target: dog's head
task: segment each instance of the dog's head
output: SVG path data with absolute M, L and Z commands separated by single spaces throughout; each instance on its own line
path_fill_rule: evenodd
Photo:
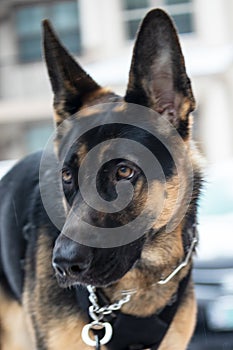
M 81 283 L 102 286 L 110 284 L 118 280 L 132 268 L 141 257 L 142 253 L 156 237 L 156 233 L 166 226 L 172 215 L 173 205 L 179 191 L 179 184 L 176 165 L 170 151 L 161 140 L 144 128 L 124 122 L 129 114 L 133 119 L 135 104 L 152 109 L 154 113 L 146 113 L 146 124 L 172 141 L 175 129 L 188 148 L 190 132 L 190 113 L 194 108 L 194 100 L 189 79 L 186 73 L 184 61 L 176 31 L 170 18 L 161 10 L 153 10 L 147 14 L 140 28 L 134 49 L 128 84 L 125 96 L 121 97 L 108 90 L 101 87 L 79 66 L 60 43 L 47 21 L 44 22 L 44 47 L 45 57 L 54 95 L 55 122 L 58 128 L 55 144 L 58 156 L 64 162 L 61 173 L 64 196 L 64 204 L 67 216 L 64 227 L 55 244 L 53 255 L 53 262 L 60 284 L 66 286 Z M 92 158 L 94 163 L 97 159 L 101 165 L 96 173 L 90 161 L 82 175 L 83 182 L 87 190 L 94 178 L 97 190 L 104 203 L 113 203 L 118 197 L 117 189 L 119 185 L 125 186 L 130 185 L 132 198 L 124 208 L 115 211 L 99 210 L 88 204 L 80 190 L 80 168 L 86 157 L 97 145 L 99 150 Z M 138 217 L 146 207 L 143 219 L 136 225 L 141 234 L 125 241 L 115 233 L 115 240 L 120 242 L 111 246 L 99 244 L 99 228 L 105 229 L 106 232 L 126 225 Z M 140 144 L 156 157 L 163 173 L 163 178 L 159 171 L 152 172 L 149 185 L 145 169 L 140 167 L 143 156 L 138 149 L 134 152 L 126 140 Z M 102 161 L 108 153 L 111 142 L 114 155 L 109 161 Z M 170 130 L 164 130 L 163 118 L 174 127 Z M 92 228 L 90 233 L 83 225 L 84 221 Z M 87 236 L 92 240 L 91 245 L 84 244 Z M 72 239 L 74 233 L 78 234 L 79 239 Z M 85 123 L 88 123 L 88 130 L 84 129 Z M 175 141 L 169 145 L 176 148 Z M 164 205 L 161 211 L 161 199 Z M 115 145 L 114 139 L 119 140 Z M 184 175 L 184 189 L 186 179 Z M 185 203 L 179 203 L 180 207 Z

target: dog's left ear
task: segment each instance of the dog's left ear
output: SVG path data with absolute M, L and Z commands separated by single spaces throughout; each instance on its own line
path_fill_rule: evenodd
M 48 20 L 43 20 L 44 37 L 43 41 L 44 47 L 44 55 L 54 95 L 54 106 L 56 123 L 59 124 L 66 118 L 78 111 L 87 96 L 100 88 L 100 86 L 86 73 L 61 44 L 53 30 Z
M 188 130 L 188 114 L 194 110 L 195 104 L 190 81 L 186 73 L 184 61 L 176 30 L 169 16 L 163 10 L 157 9 L 149 12 L 143 21 L 139 31 L 134 49 L 125 101 L 143 105 L 153 109 L 160 114 L 165 116 L 173 125 L 185 134 L 185 124 Z

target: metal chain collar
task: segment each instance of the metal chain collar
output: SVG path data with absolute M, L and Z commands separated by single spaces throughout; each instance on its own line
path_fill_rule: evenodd
M 192 227 L 193 231 L 192 232 L 193 236 L 192 241 L 190 245 L 189 249 L 184 259 L 166 278 L 160 280 L 154 284 L 154 285 L 158 284 L 163 285 L 167 283 L 182 269 L 187 266 L 189 262 L 193 252 L 198 242 L 198 238 L 196 230 L 196 225 L 195 223 Z
M 96 288 L 93 286 L 89 285 L 88 284 L 87 289 L 90 294 L 89 299 L 92 305 L 89 308 L 89 313 L 91 317 L 94 321 L 99 321 L 103 319 L 104 315 L 107 315 L 112 313 L 113 311 L 120 310 L 122 306 L 126 303 L 130 301 L 131 297 L 132 294 L 136 292 L 136 290 L 131 290 L 133 291 L 127 290 L 125 293 L 124 290 L 121 294 L 125 296 L 121 299 L 112 304 L 103 306 L 104 307 L 100 307 L 98 303 L 98 299 L 96 293 Z
M 119 300 L 112 304 L 107 305 L 100 307 L 98 303 L 98 299 L 96 293 L 96 288 L 88 284 L 87 289 L 89 293 L 89 299 L 92 305 L 89 308 L 89 314 L 93 321 L 83 327 L 82 334 L 82 339 L 87 345 L 95 347 L 96 349 L 100 349 L 100 346 L 106 344 L 111 340 L 113 331 L 110 323 L 102 321 L 105 315 L 111 314 L 113 311 L 120 310 L 122 306 L 126 303 L 130 301 L 132 294 L 136 292 L 136 290 L 132 291 L 122 292 L 123 298 Z M 91 330 L 94 332 L 102 329 L 106 330 L 102 339 L 99 339 L 98 335 L 95 335 L 95 341 L 90 337 L 89 332 Z
M 106 344 L 111 340 L 113 331 L 110 322 L 102 322 L 104 315 L 108 315 L 115 311 L 120 310 L 122 306 L 126 303 L 130 301 L 132 294 L 136 293 L 138 289 L 122 291 L 121 293 L 124 297 L 112 304 L 100 307 L 98 303 L 98 298 L 96 294 L 96 288 L 88 284 L 87 289 L 89 293 L 89 299 L 92 305 L 89 308 L 89 314 L 93 321 L 83 327 L 82 334 L 82 339 L 87 345 L 95 347 L 96 349 L 100 349 L 100 346 Z M 191 257 L 195 247 L 198 242 L 198 239 L 196 231 L 196 225 L 193 225 L 193 232 L 194 230 L 192 241 L 188 251 L 183 261 L 165 278 L 160 280 L 152 285 L 153 286 L 157 284 L 162 285 L 167 283 L 182 269 L 187 266 Z M 98 336 L 95 336 L 95 340 L 91 339 L 89 335 L 90 330 L 96 331 L 101 329 L 105 329 L 105 334 L 103 338 L 99 340 Z

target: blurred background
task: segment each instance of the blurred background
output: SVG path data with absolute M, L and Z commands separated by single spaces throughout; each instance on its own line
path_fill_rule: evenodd
M 195 116 L 194 136 L 201 150 L 211 164 L 233 157 L 233 139 L 232 135 L 233 123 L 233 0 L 227 0 L 72 0 L 0 0 L 0 160 L 18 158 L 43 146 L 52 130 L 52 95 L 41 51 L 41 20 L 47 17 L 51 20 L 62 41 L 91 75 L 101 84 L 109 86 L 119 93 L 124 93 L 128 75 L 133 42 L 138 25 L 145 14 L 152 7 L 163 7 L 174 19 L 178 28 L 186 60 L 187 69 L 192 79 L 198 106 Z
M 134 40 L 138 25 L 150 8 L 159 7 L 164 9 L 173 17 L 179 32 L 188 72 L 191 78 L 198 107 L 194 114 L 194 137 L 200 150 L 207 160 L 206 183 L 200 205 L 199 225 L 200 241 L 194 272 L 194 276 L 198 305 L 198 320 L 195 334 L 189 350 L 233 350 L 233 156 L 233 0 L 50 0 L 0 0 L 0 161 L 0 178 L 12 163 L 9 159 L 18 159 L 27 154 L 43 147 L 53 130 L 52 111 L 52 95 L 41 49 L 41 19 L 49 18 L 64 44 L 77 58 L 86 71 L 103 86 L 108 86 L 120 94 L 124 94 L 127 82 Z

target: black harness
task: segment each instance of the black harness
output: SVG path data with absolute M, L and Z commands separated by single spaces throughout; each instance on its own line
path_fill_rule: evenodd
M 148 349 L 156 350 L 159 346 L 170 326 L 184 295 L 187 286 L 190 278 L 191 268 L 189 272 L 181 281 L 179 285 L 175 300 L 170 302 L 163 310 L 148 317 L 139 317 L 126 314 L 118 311 L 104 317 L 104 321 L 111 323 L 113 330 L 113 334 L 111 340 L 105 346 L 110 350 L 139 350 Z M 86 314 L 84 315 L 89 317 L 88 309 L 90 305 L 89 298 L 88 299 L 89 293 L 85 287 L 79 286 L 76 293 L 78 303 L 81 309 Z M 106 301 L 106 297 L 101 290 L 97 290 L 98 298 L 101 305 L 110 304 Z M 102 338 L 101 331 L 96 331 L 95 336 Z M 101 348 L 97 345 L 96 349 Z

